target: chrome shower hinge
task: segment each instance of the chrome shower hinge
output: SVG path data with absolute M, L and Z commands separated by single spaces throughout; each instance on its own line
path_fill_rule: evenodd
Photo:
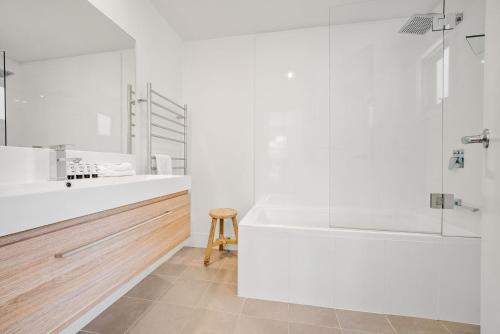
M 437 193 L 431 193 L 430 196 L 430 208 L 435 209 L 454 209 L 455 204 L 454 195 L 455 194 Z

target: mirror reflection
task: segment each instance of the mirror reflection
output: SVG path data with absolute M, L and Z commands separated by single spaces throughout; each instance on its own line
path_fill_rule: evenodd
M 110 152 L 128 152 L 128 113 L 127 86 L 135 84 L 135 41 L 113 22 L 85 0 L 66 1 L 62 0 L 53 0 L 37 2 L 29 1 L 7 0 L 1 6 L 8 9 L 0 13 L 0 48 L 5 54 L 5 63 L 0 80 L 0 102 L 5 108 L 0 108 L 1 134 L 3 139 L 0 144 L 12 146 L 45 147 L 56 144 L 73 144 L 73 149 Z

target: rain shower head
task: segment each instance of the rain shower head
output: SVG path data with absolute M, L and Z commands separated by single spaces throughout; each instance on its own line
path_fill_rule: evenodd
M 432 29 L 433 25 L 434 17 L 440 14 L 413 14 L 409 19 L 403 26 L 399 31 L 399 33 L 412 34 L 416 34 L 423 35 Z
M 463 13 L 447 13 L 446 15 L 434 13 L 430 13 L 428 14 L 416 14 L 412 15 L 399 31 L 399 33 L 408 34 L 415 34 L 422 35 L 426 34 L 429 30 L 436 31 L 451 30 L 455 28 L 459 24 L 463 21 Z

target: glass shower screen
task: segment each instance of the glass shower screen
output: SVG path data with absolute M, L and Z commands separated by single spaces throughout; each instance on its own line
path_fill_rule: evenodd
M 332 7 L 330 16 L 330 227 L 429 233 L 442 233 L 442 210 L 429 208 L 429 193 L 442 193 L 443 101 L 449 92 L 443 84 L 448 75 L 448 55 L 443 43 L 443 32 L 435 32 L 425 26 L 419 29 L 403 29 L 412 23 L 407 10 L 397 13 L 380 13 L 376 7 L 385 1 L 371 1 Z M 411 8 L 420 13 L 439 13 L 444 9 L 440 8 Z M 414 3 L 407 1 L 409 6 L 416 7 Z

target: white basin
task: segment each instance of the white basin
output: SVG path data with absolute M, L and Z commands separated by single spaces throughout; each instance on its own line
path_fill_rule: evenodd
M 142 201 L 190 189 L 191 183 L 191 176 L 137 175 L 131 176 L 76 180 L 70 180 L 71 187 L 66 186 L 67 181 L 51 181 L 17 184 L 0 184 L 0 236 L 18 232 L 61 221 L 117 207 Z

